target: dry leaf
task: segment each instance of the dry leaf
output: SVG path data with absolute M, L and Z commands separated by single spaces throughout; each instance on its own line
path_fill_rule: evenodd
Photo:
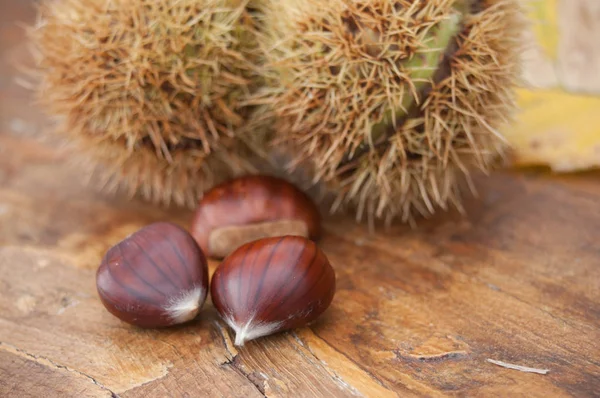
M 600 46 L 596 38 L 600 32 L 600 25 L 589 22 L 600 12 L 600 2 L 596 0 L 537 0 L 528 3 L 532 25 L 524 40 L 532 41 L 529 51 L 524 54 L 525 68 L 523 77 L 527 84 L 537 89 L 520 91 L 521 112 L 516 124 L 508 127 L 504 133 L 513 147 L 517 166 L 547 165 L 557 172 L 568 172 L 600 167 L 600 87 Z
M 517 165 L 521 166 L 536 165 L 548 165 L 556 172 L 567 172 L 592 168 L 600 166 L 600 97 L 583 96 L 575 95 L 559 91 L 545 90 L 538 91 L 521 91 L 520 96 L 521 113 L 517 124 L 507 129 L 504 133 L 513 147 Z

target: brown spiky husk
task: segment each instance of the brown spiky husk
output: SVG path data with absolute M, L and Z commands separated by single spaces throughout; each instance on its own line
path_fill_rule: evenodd
M 524 18 L 518 0 L 394 0 L 271 0 L 265 6 L 263 46 L 269 65 L 265 73 L 269 84 L 256 102 L 270 104 L 276 125 L 277 139 L 295 158 L 290 167 L 304 165 L 309 167 L 316 181 L 325 181 L 338 196 L 334 206 L 350 203 L 357 209 L 357 216 L 390 221 L 397 217 L 411 222 L 417 214 L 427 216 L 453 205 L 461 210 L 460 197 L 462 184 L 474 167 L 487 172 L 505 147 L 499 129 L 510 122 L 515 106 L 515 88 L 518 82 L 520 42 Z M 445 47 L 436 49 L 436 30 L 458 13 L 461 22 Z M 439 56 L 432 72 L 426 71 L 433 66 L 419 61 L 433 51 Z
M 244 103 L 260 83 L 256 65 L 257 47 L 252 19 L 243 0 L 45 0 L 40 5 L 38 22 L 30 31 L 37 61 L 37 96 L 47 113 L 56 120 L 56 131 L 65 135 L 74 148 L 73 154 L 99 171 L 106 186 L 123 189 L 156 202 L 194 205 L 201 193 L 223 179 L 253 170 L 248 158 L 252 152 L 246 142 L 260 141 L 260 136 L 245 129 L 250 109 Z

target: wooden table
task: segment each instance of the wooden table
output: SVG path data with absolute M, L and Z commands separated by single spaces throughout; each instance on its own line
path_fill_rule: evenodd
M 208 301 L 200 317 L 189 325 L 163 331 L 138 330 L 121 323 L 104 309 L 95 291 L 95 270 L 104 251 L 129 233 L 155 220 L 170 220 L 189 226 L 190 212 L 154 208 L 143 203 L 105 196 L 82 184 L 78 171 L 58 148 L 38 133 L 44 129 L 44 118 L 29 102 L 29 94 L 14 83 L 12 70 L 5 61 L 21 54 L 22 32 L 8 23 L 14 19 L 31 20 L 34 14 L 27 2 L 0 1 L 0 157 L 0 397 L 71 396 L 172 397 L 274 397 L 401 396 L 591 397 L 600 395 L 600 173 L 554 176 L 542 171 L 505 171 L 477 180 L 481 196 L 467 201 L 468 215 L 446 214 L 420 224 L 417 230 L 401 227 L 371 235 L 347 217 L 328 218 L 322 246 L 337 271 L 338 291 L 331 308 L 312 326 L 258 340 L 235 349 L 230 332 Z M 528 373 L 496 365 L 489 360 L 547 370 L 548 374 Z

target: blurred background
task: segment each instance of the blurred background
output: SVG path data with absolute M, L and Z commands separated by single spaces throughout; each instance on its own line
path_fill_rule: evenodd
M 531 28 L 524 39 L 531 45 L 525 55 L 524 88 L 518 91 L 521 110 L 516 124 L 506 129 L 504 133 L 515 148 L 514 155 L 518 165 L 547 165 L 557 172 L 567 172 L 600 166 L 600 0 L 532 0 L 526 2 L 529 10 Z M 34 134 L 43 123 L 43 119 L 29 99 L 29 93 L 20 86 L 25 84 L 16 72 L 15 63 L 28 63 L 24 27 L 35 22 L 35 0 L 0 0 L 0 108 L 0 134 Z
M 33 23 L 35 19 L 34 0 L 0 0 L 0 48 L 0 135 L 21 134 L 27 128 L 32 134 L 35 129 L 37 116 L 33 111 L 29 93 L 20 86 L 16 69 L 16 64 L 27 59 L 28 52 L 24 43 L 25 31 L 24 25 Z M 4 146 L 0 145 L 0 154 Z
M 504 131 L 508 138 L 516 146 L 518 159 L 523 164 L 548 164 L 556 171 L 570 171 L 600 166 L 600 73 L 600 0 L 532 0 L 523 2 L 528 4 L 531 28 L 525 39 L 531 44 L 531 49 L 525 55 L 524 81 L 531 87 L 520 91 L 520 104 L 522 109 L 517 125 Z

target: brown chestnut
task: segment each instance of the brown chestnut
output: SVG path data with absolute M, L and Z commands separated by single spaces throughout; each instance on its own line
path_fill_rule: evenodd
M 247 176 L 228 181 L 215 187 L 206 193 L 199 203 L 196 210 L 191 230 L 192 234 L 206 255 L 218 258 L 224 257 L 243 244 L 257 239 L 274 236 L 295 235 L 315 239 L 320 236 L 320 216 L 318 208 L 306 194 L 294 185 L 282 179 L 270 176 Z
M 97 272 L 96 278 L 97 288 L 100 298 L 106 309 L 122 321 L 142 327 L 164 327 L 186 322 L 195 318 L 206 299 L 208 288 L 208 269 L 206 260 L 201 250 L 191 235 L 179 226 L 164 222 L 159 222 L 147 226 L 129 236 L 110 249 L 105 255 Z
M 265 238 L 245 244 L 236 250 L 219 265 L 212 278 L 211 293 L 213 304 L 225 321 L 235 332 L 235 345 L 241 346 L 247 341 L 281 331 L 301 327 L 314 320 L 326 310 L 332 301 L 335 291 L 335 273 L 324 253 L 314 243 L 306 238 L 295 236 Z

